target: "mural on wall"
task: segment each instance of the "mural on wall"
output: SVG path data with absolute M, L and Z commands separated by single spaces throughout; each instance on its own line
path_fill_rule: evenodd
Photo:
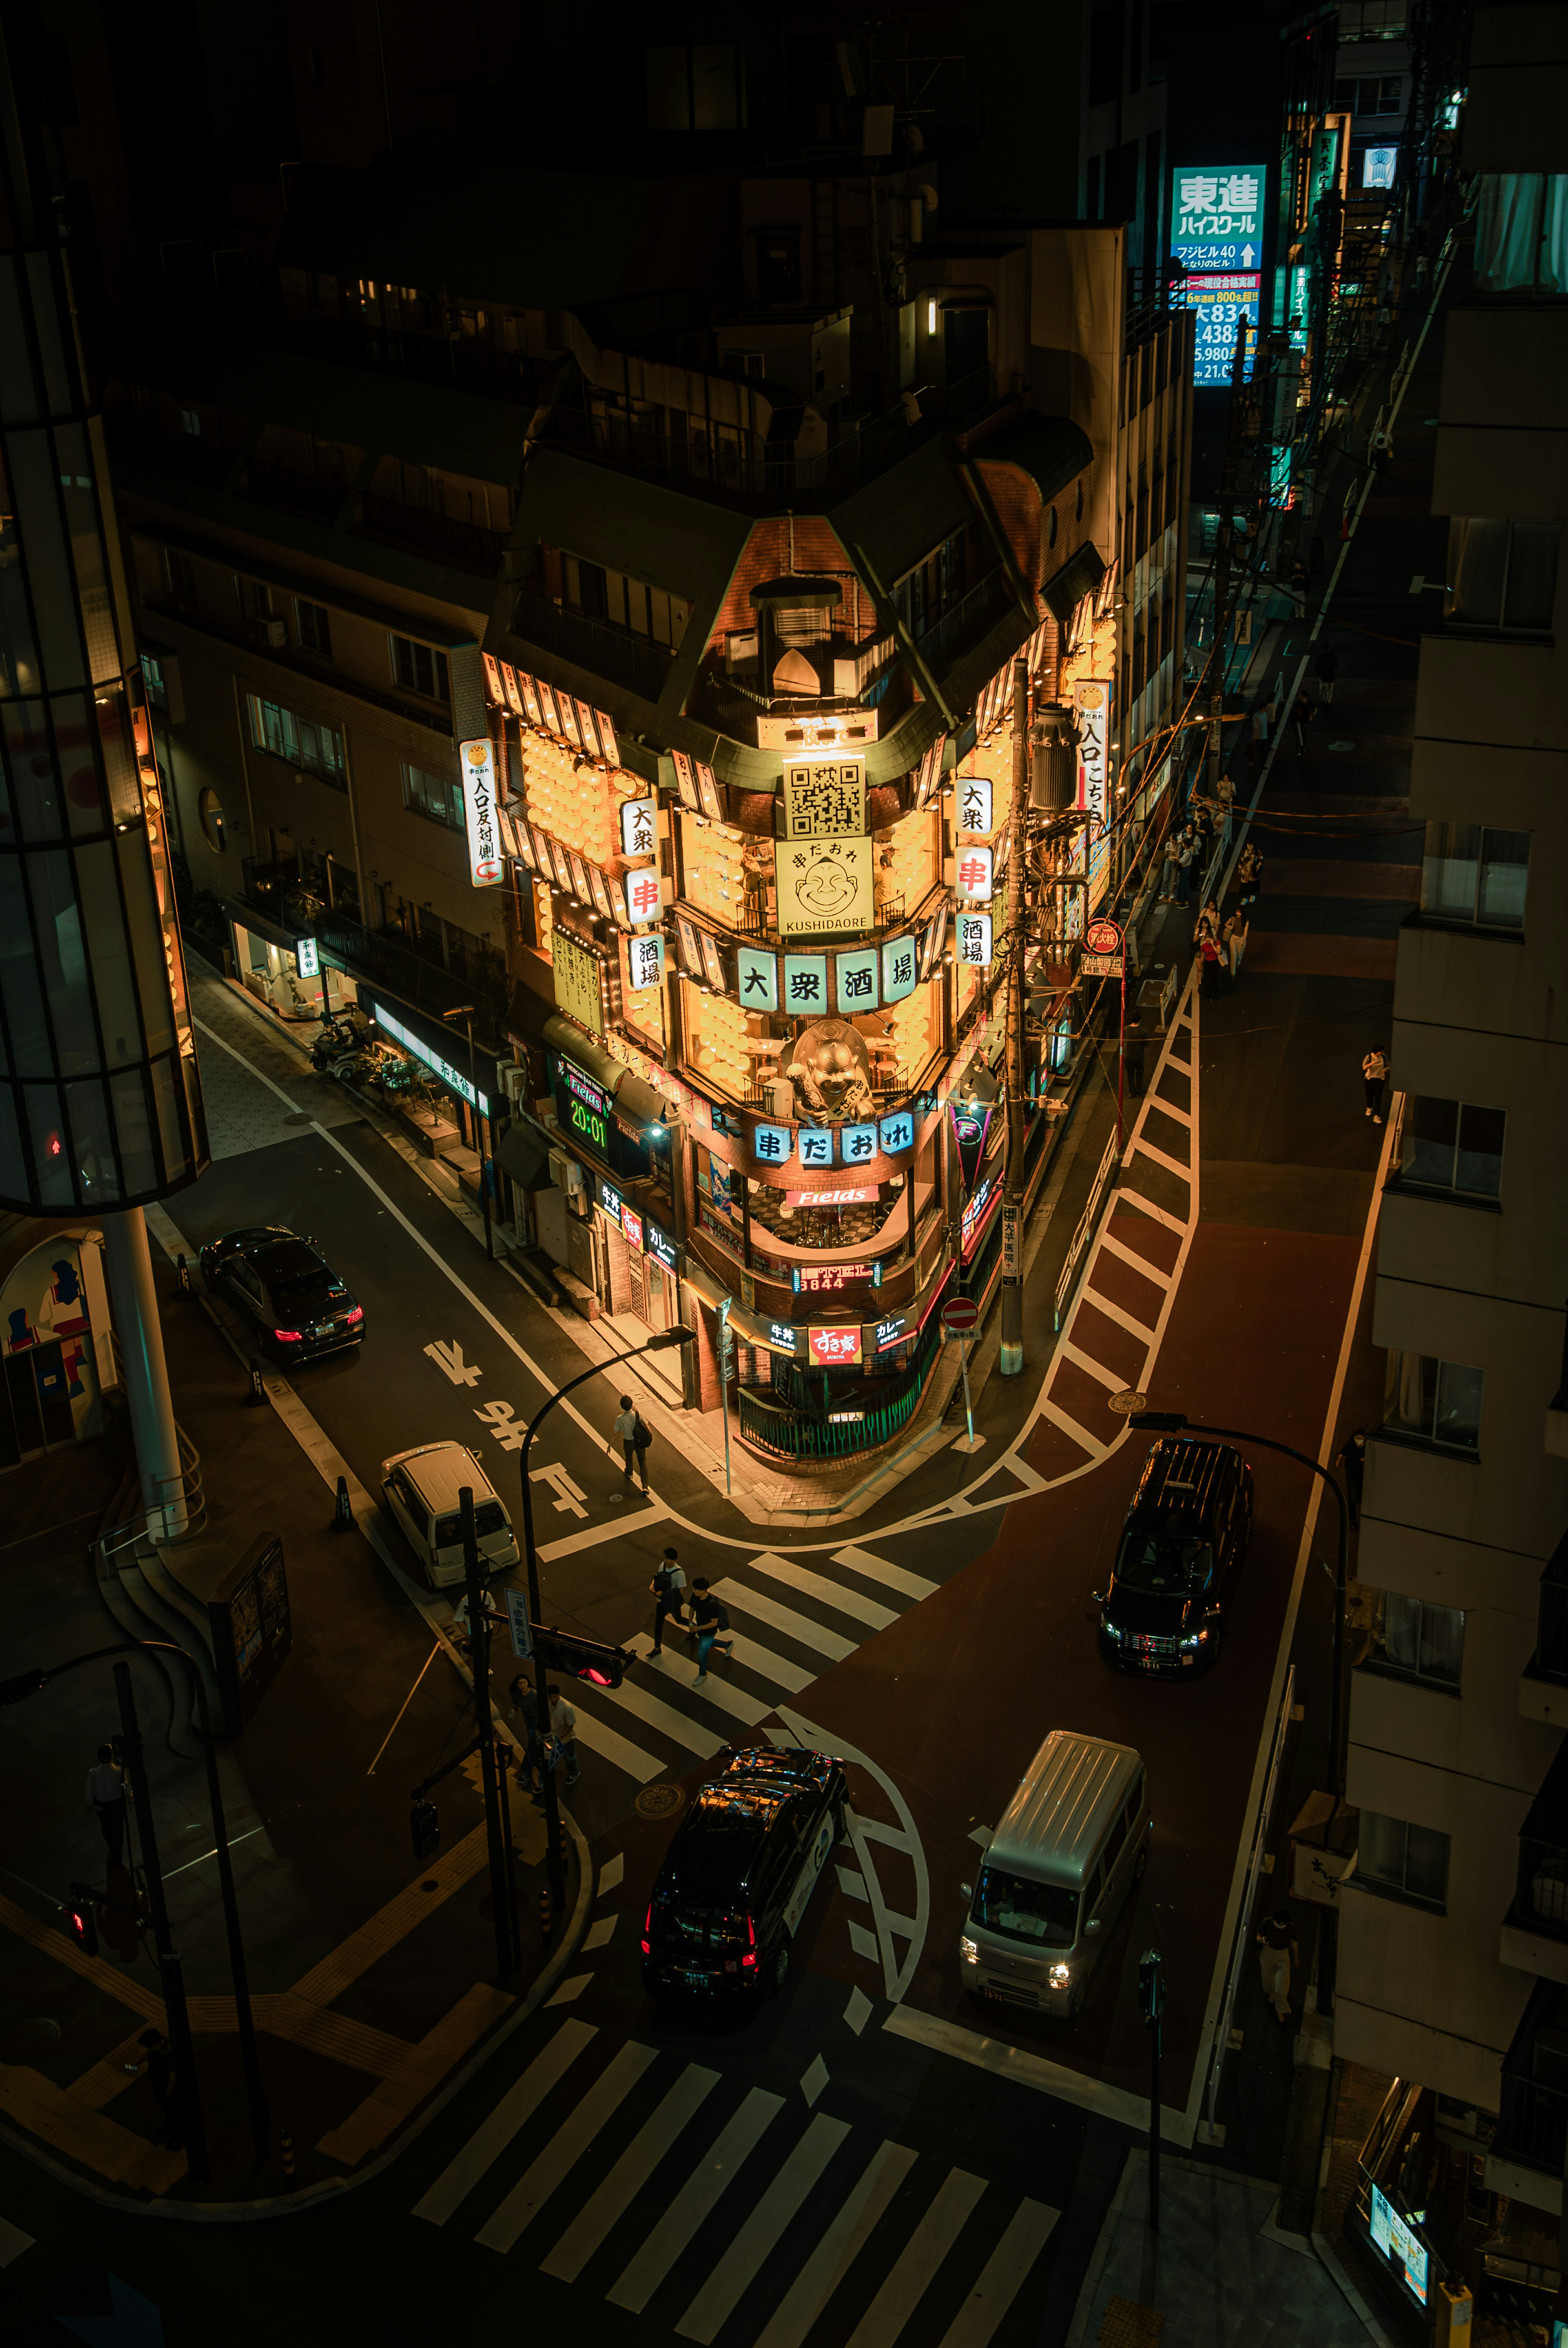
M 24 1452 L 38 1449 L 40 1429 L 45 1445 L 77 1439 L 97 1433 L 102 1426 L 101 1395 L 81 1242 L 56 1232 L 25 1257 L 5 1276 L 0 1290 L 0 1348 L 8 1365 L 6 1385 L 17 1444 Z M 29 1356 L 41 1422 L 34 1417 L 22 1364 Z

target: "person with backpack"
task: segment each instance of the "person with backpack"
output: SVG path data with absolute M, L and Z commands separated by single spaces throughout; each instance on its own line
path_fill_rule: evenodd
M 656 1601 L 651 1654 L 655 1657 L 661 1656 L 662 1629 L 666 1617 L 672 1617 L 683 1629 L 688 1626 L 684 1608 L 685 1577 L 678 1560 L 678 1552 L 672 1546 L 664 1549 L 662 1560 L 650 1585 Z
M 538 1706 L 536 1688 L 526 1673 L 518 1673 L 510 1683 L 508 1692 L 514 1715 L 521 1719 L 525 1748 L 517 1766 L 517 1780 L 538 1799 L 542 1797 L 545 1762 L 542 1744 L 538 1733 Z M 538 1787 L 534 1787 L 536 1770 L 538 1776 Z
M 620 1411 L 614 1422 L 614 1431 L 622 1442 L 625 1468 L 625 1479 L 629 1486 L 632 1483 L 634 1464 L 645 1496 L 649 1489 L 646 1469 L 646 1450 L 652 1438 L 630 1396 L 621 1395 Z
M 712 1594 L 706 1579 L 699 1577 L 692 1583 L 691 1606 L 692 1628 L 688 1635 L 696 1637 L 698 1671 L 693 1684 L 701 1684 L 708 1675 L 708 1657 L 716 1643 L 728 1653 L 732 1652 L 733 1642 L 720 1635 L 730 1629 L 727 1611 L 720 1601 Z

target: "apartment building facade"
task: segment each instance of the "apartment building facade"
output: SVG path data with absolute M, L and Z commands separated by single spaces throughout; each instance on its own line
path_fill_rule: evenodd
M 1560 1751 L 1568 1693 L 1563 1610 L 1568 1573 L 1568 1452 L 1563 1376 L 1568 1242 L 1562 1170 L 1568 1135 L 1568 571 L 1561 561 L 1568 451 L 1561 389 L 1568 346 L 1562 221 L 1568 209 L 1568 151 L 1560 114 L 1526 94 L 1562 79 L 1562 11 L 1525 5 L 1477 10 L 1462 155 L 1478 175 L 1473 282 L 1448 311 L 1433 510 L 1450 517 L 1444 625 L 1422 644 L 1410 807 L 1427 824 L 1420 905 L 1399 936 L 1392 1061 L 1404 1119 L 1381 1217 L 1374 1332 L 1389 1365 L 1386 1416 L 1369 1445 L 1359 1571 L 1377 1605 L 1377 1637 L 1352 1686 L 1348 1794 L 1360 1810 L 1359 1853 L 1343 1900 L 1335 2050 L 1435 2096 L 1435 2122 L 1485 2150 L 1487 2185 L 1542 2210 L 1560 2210 L 1568 2123 L 1560 2018 L 1568 1992 L 1568 1785 Z

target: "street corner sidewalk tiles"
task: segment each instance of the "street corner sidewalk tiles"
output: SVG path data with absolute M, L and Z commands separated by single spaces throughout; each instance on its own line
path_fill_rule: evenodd
M 1166 2320 L 1163 2314 L 1135 2303 L 1121 2296 L 1113 2296 L 1110 2302 L 1097 2336 L 1099 2348 L 1155 2348 Z

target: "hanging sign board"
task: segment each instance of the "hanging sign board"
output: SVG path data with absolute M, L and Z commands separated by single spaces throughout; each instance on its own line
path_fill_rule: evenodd
M 502 877 L 502 854 L 497 825 L 493 747 L 488 736 L 464 741 L 459 747 L 466 826 L 471 882 L 476 888 L 499 884 Z

